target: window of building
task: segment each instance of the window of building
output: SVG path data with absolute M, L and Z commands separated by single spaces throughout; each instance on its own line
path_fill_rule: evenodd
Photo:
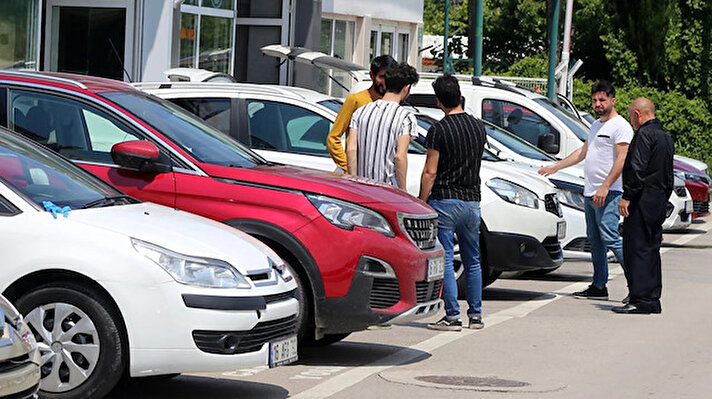
M 39 11 L 39 0 L 2 0 L 0 4 L 0 69 L 38 69 L 38 37 L 40 16 Z
M 375 57 L 381 55 L 390 55 L 400 62 L 409 62 L 410 36 L 407 29 L 401 28 L 396 29 L 396 27 L 391 25 L 383 25 L 379 24 L 374 26 L 371 32 L 370 40 L 369 57 L 371 60 Z
M 179 66 L 184 67 L 192 67 L 230 74 L 233 72 L 233 45 L 235 14 L 235 0 L 186 0 L 181 7 L 180 54 Z
M 353 61 L 355 22 L 349 21 L 323 18 L 321 28 L 321 51 L 332 56 L 348 61 Z M 336 97 L 345 97 L 351 87 L 351 79 L 349 74 L 342 71 L 328 70 L 320 74 L 319 87 L 322 91 Z M 333 79 L 329 78 L 330 75 Z

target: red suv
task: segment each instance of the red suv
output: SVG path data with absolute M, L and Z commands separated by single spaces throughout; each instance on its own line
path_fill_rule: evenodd
M 442 249 L 436 239 L 436 213 L 424 203 L 390 186 L 370 184 L 350 177 L 269 163 L 253 152 L 172 104 L 144 93 L 124 83 L 100 78 L 62 74 L 6 72 L 0 72 L 0 123 L 60 153 L 130 195 L 211 218 L 247 232 L 266 243 L 295 270 L 300 290 L 300 338 L 304 341 L 336 342 L 350 333 L 373 325 L 423 317 L 439 310 L 444 260 Z
M 676 159 L 673 163 L 674 171 L 675 175 L 684 180 L 687 188 L 690 192 L 693 202 L 693 208 L 692 219 L 707 216 L 710 214 L 709 204 L 710 200 L 710 192 L 712 181 L 709 175 L 685 162 Z

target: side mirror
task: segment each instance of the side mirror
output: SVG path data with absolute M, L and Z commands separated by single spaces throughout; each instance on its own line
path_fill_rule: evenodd
M 556 143 L 554 134 L 550 133 L 546 133 L 539 136 L 537 147 L 538 147 L 542 150 L 547 153 L 554 154 L 558 153 L 560 148 L 558 143 Z
M 143 140 L 134 140 L 118 143 L 113 145 L 111 151 L 111 155 L 114 162 L 124 168 L 135 171 L 156 174 L 170 172 L 172 168 L 169 160 L 163 159 L 157 146 L 149 141 Z

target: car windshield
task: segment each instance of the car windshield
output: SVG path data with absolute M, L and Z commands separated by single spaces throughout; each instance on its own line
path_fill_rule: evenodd
M 487 135 L 503 146 L 526 158 L 545 161 L 553 161 L 557 160 L 526 141 L 488 122 L 484 121 L 486 131 Z
M 552 113 L 558 118 L 582 141 L 588 140 L 589 129 L 579 120 L 574 118 L 564 109 L 559 105 L 554 103 L 546 98 L 535 98 L 534 101 L 545 108 Z
M 437 121 L 435 119 L 427 115 L 421 114 L 416 114 L 416 118 L 420 127 L 426 131 Z M 418 148 L 422 148 L 422 153 L 425 154 L 428 150 L 424 147 L 425 141 L 425 135 L 419 133 L 418 137 L 411 140 L 411 149 L 416 143 L 418 146 Z M 497 156 L 485 147 L 482 157 L 483 160 L 492 161 L 502 161 L 502 159 Z
M 330 99 L 326 100 L 323 100 L 318 102 L 318 104 L 323 106 L 336 113 L 338 113 L 343 105 L 341 101 L 336 99 Z
M 223 166 L 236 167 L 253 167 L 267 163 L 264 159 L 228 136 L 214 129 L 173 103 L 158 98 L 139 91 L 129 91 L 125 92 L 106 92 L 101 95 L 133 114 L 172 141 L 199 162 Z
M 108 198 L 119 197 L 122 193 L 70 162 L 40 146 L 31 144 L 9 133 L 0 131 L 0 180 L 16 192 L 42 207 L 44 202 L 50 202 L 60 207 L 68 206 L 73 209 L 84 207 L 88 204 Z M 130 203 L 135 201 L 123 202 Z

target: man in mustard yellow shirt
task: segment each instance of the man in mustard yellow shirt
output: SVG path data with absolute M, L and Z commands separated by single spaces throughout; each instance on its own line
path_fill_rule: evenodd
M 352 115 L 354 111 L 362 106 L 371 102 L 382 98 L 386 91 L 385 82 L 385 76 L 386 70 L 398 64 L 391 56 L 386 55 L 375 57 L 370 66 L 370 76 L 373 83 L 369 89 L 357 93 L 351 94 L 347 97 L 339 112 L 327 138 L 327 147 L 332 158 L 338 167 L 345 172 L 347 171 L 347 159 L 344 147 L 341 141 L 342 135 L 347 134 L 346 140 L 348 140 L 348 131 Z

